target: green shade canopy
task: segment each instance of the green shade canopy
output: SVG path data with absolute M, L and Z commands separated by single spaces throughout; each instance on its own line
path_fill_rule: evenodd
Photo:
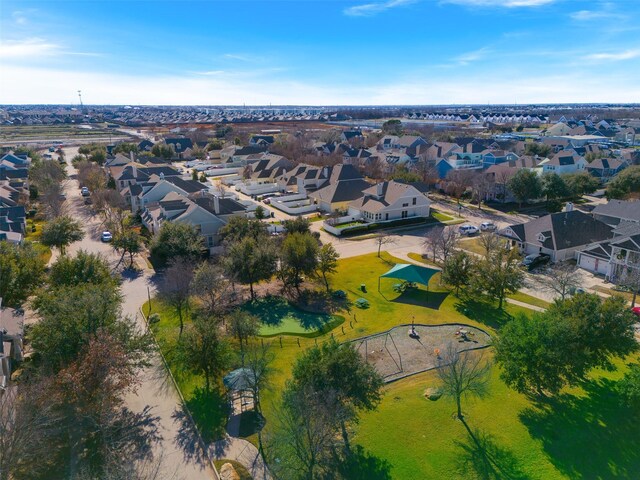
M 234 370 L 223 377 L 223 383 L 228 390 L 235 391 L 251 390 L 252 385 L 255 383 L 255 375 L 252 369 L 245 368 L 241 368 Z
M 410 264 L 397 264 L 387 272 L 383 274 L 380 278 L 391 278 L 400 279 L 409 282 L 419 283 L 427 286 L 432 276 L 440 271 L 439 270 L 431 268 Z

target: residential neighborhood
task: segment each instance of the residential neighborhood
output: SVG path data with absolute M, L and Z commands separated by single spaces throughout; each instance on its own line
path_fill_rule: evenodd
M 640 480 L 640 49 L 637 36 L 640 2 L 596 0 L 377 0 L 270 2 L 258 0 L 201 2 L 1 0 L 0 34 L 0 480 Z

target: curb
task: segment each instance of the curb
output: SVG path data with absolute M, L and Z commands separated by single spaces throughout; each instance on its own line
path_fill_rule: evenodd
M 219 474 L 209 454 L 209 450 L 200 433 L 190 411 L 187 407 L 186 401 L 173 375 L 166 359 L 160 348 L 156 337 L 149 325 L 148 319 L 140 306 L 139 311 L 145 323 L 147 331 L 151 334 L 157 347 L 158 352 L 165 368 L 178 394 L 185 412 L 186 412 L 190 420 L 193 425 L 198 436 L 198 440 L 211 469 L 213 471 L 215 480 L 220 480 Z

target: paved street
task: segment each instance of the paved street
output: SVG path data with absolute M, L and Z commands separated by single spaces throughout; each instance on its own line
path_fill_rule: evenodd
M 180 425 L 172 416 L 174 412 L 180 409 L 180 398 L 163 365 L 159 355 L 155 354 L 151 360 L 152 365 L 141 373 L 141 384 L 136 393 L 127 397 L 127 406 L 134 411 L 141 411 L 148 405 L 152 407 L 151 414 L 158 416 L 163 439 L 155 449 L 155 456 L 163 457 L 161 479 L 169 479 L 201 480 L 216 478 L 212 468 L 204 467 L 195 460 L 185 458 L 182 449 L 175 443 L 181 430 Z M 82 221 L 86 234 L 85 238 L 69 247 L 68 251 L 70 255 L 81 249 L 87 251 L 104 255 L 113 267 L 120 259 L 110 245 L 100 242 L 100 235 L 103 229 L 99 218 L 92 216 L 89 210 L 84 204 L 80 192 L 80 187 L 75 177 L 76 170 L 70 163 L 72 157 L 77 154 L 77 148 L 67 148 L 65 152 L 68 163 L 67 172 L 70 177 L 65 186 L 69 207 L 69 214 Z M 151 280 L 154 272 L 146 268 L 141 275 L 134 277 L 123 277 L 121 288 L 123 296 L 123 314 L 134 318 L 139 328 L 146 329 L 145 323 L 138 310 L 147 299 L 148 289 L 153 297 L 154 285 Z

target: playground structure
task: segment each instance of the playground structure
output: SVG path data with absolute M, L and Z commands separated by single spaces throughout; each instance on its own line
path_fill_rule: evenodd
M 488 333 L 478 328 L 462 324 L 446 324 L 436 325 L 414 324 L 403 324 L 386 331 L 356 339 L 351 342 L 357 350 L 367 362 L 374 366 L 387 383 L 412 375 L 436 368 L 438 364 L 438 355 L 440 351 L 445 351 L 448 344 L 452 343 L 458 352 L 480 349 L 490 346 L 491 338 Z

